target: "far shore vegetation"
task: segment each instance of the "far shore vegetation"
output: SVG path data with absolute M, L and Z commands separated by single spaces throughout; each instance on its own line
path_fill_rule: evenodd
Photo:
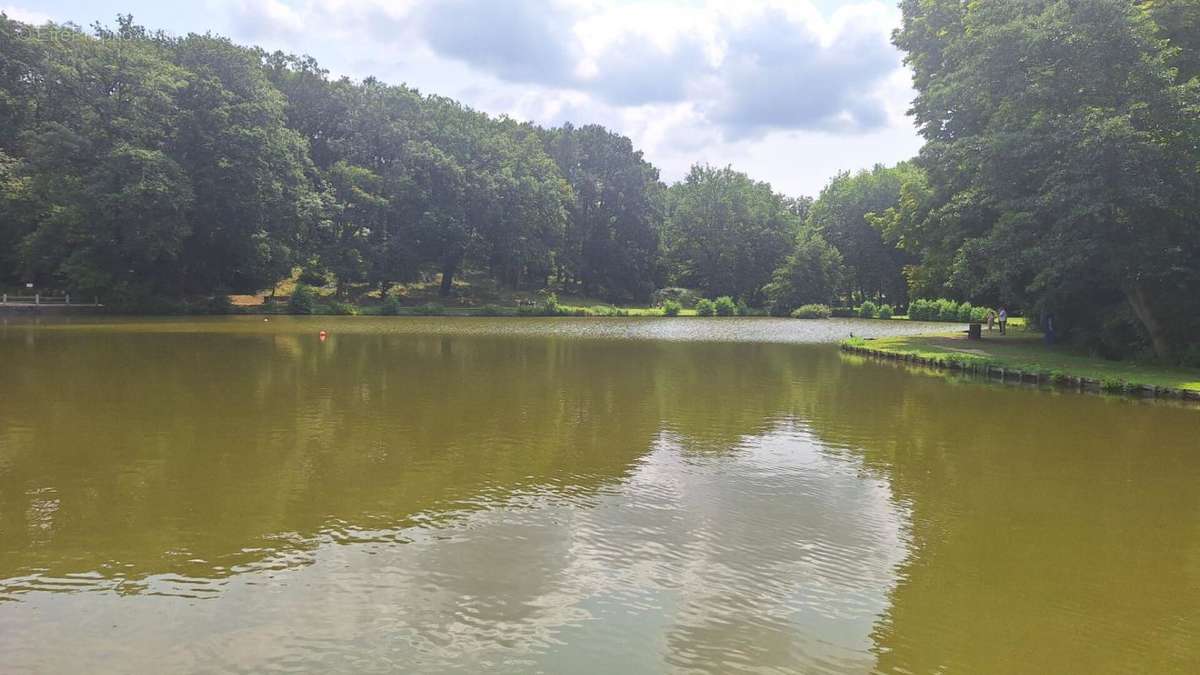
M 1184 0 L 991 2 L 902 0 L 902 24 L 893 37 L 913 74 L 912 117 L 926 144 L 909 162 L 838 174 L 815 197 L 788 195 L 731 167 L 699 164 L 669 185 L 630 139 L 598 125 L 546 127 L 478 112 L 452 99 L 381 81 L 333 76 L 311 58 L 240 45 L 213 34 L 167 35 L 120 16 L 112 26 L 30 25 L 0 15 L 0 291 L 96 298 L 109 310 L 130 313 L 296 313 L 426 315 L 847 317 L 981 323 L 1003 311 L 1055 336 L 1052 351 L 1136 367 L 1200 367 L 1200 29 L 1200 4 Z

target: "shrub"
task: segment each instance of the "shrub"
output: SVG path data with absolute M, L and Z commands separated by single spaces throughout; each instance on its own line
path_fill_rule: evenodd
M 353 304 L 341 301 L 335 300 L 329 303 L 327 307 L 327 314 L 348 316 L 357 315 L 358 311 L 356 307 Z
M 831 311 L 833 317 L 842 318 L 853 318 L 858 316 L 858 312 L 855 308 L 845 307 L 834 307 Z
M 303 284 L 298 284 L 294 290 L 288 304 L 288 312 L 291 314 L 297 314 L 304 315 L 313 314 L 316 307 L 317 296 L 315 291 L 307 285 Z
M 739 316 L 749 316 L 752 310 L 747 303 L 743 300 L 738 300 L 736 304 L 736 314 Z
M 662 308 L 664 316 L 674 317 L 679 315 L 682 309 L 682 304 L 677 301 L 668 299 L 662 303 Z
M 445 314 L 446 309 L 443 305 L 436 303 L 427 303 L 414 308 L 414 313 L 419 315 L 428 316 L 440 316 Z
M 970 302 L 964 302 L 958 307 L 957 317 L 957 321 L 962 322 L 968 322 L 972 321 L 974 309 Z
M 550 293 L 546 298 L 541 308 L 541 314 L 544 316 L 558 316 L 566 313 L 566 309 L 560 305 L 556 293 Z
M 502 308 L 493 304 L 486 304 L 480 308 L 480 315 L 485 316 L 500 316 L 504 313 Z
M 1123 392 L 1126 388 L 1126 383 L 1121 379 L 1113 377 L 1107 377 L 1102 379 L 1101 384 L 1102 389 L 1107 392 Z
M 990 308 L 980 306 L 978 307 L 973 307 L 971 311 L 970 322 L 980 322 L 978 323 L 986 322 L 987 316 L 990 311 Z
M 878 312 L 878 318 L 883 319 L 892 319 L 894 312 L 893 307 L 889 304 L 884 304 L 879 307 Z
M 707 317 L 712 316 L 716 313 L 715 304 L 710 300 L 702 298 L 696 302 L 695 308 L 698 316 L 703 316 Z
M 516 314 L 519 316 L 536 316 L 541 315 L 543 308 L 539 306 L 529 305 L 522 305 L 517 307 Z
M 398 298 L 393 295 L 389 295 L 384 298 L 380 312 L 382 315 L 393 316 L 400 314 L 401 308 L 401 304 Z
M 877 306 L 871 301 L 865 301 L 859 308 L 859 317 L 870 319 L 876 317 L 878 312 Z
M 931 302 L 925 299 L 916 299 L 911 301 L 908 310 L 908 315 L 910 320 L 927 321 L 931 319 L 933 310 Z
M 714 307 L 716 315 L 725 317 L 737 315 L 737 306 L 730 296 L 721 296 L 714 302 Z
M 940 299 L 936 301 L 937 311 L 935 320 L 946 322 L 953 322 L 957 320 L 958 316 L 958 305 L 955 301 L 947 299 Z
M 832 310 L 829 306 L 821 304 L 807 304 L 799 307 L 791 312 L 792 318 L 807 319 L 826 319 L 832 317 Z

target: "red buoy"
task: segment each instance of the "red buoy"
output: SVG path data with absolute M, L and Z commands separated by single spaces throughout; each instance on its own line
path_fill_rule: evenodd
M 327 337 L 327 332 L 323 330 L 319 332 L 319 338 L 321 341 L 325 341 Z

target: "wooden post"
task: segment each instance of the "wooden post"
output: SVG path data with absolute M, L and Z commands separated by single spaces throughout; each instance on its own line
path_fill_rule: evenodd
M 36 293 L 35 296 L 35 305 L 40 305 L 40 293 Z
M 66 294 L 65 295 L 65 303 L 66 305 L 70 305 L 70 294 L 68 293 Z

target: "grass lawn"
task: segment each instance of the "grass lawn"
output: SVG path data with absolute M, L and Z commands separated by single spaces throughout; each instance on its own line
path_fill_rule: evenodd
M 925 358 L 954 359 L 967 362 L 974 361 L 1008 369 L 1030 372 L 1053 373 L 1110 382 L 1119 381 L 1134 385 L 1147 385 L 1200 391 L 1200 370 L 1127 361 L 1110 361 L 1080 353 L 1065 346 L 1045 346 L 1041 334 L 1014 329 L 1010 322 L 1008 334 L 1001 337 L 997 331 L 985 332 L 982 341 L 968 341 L 964 332 L 919 336 L 892 337 L 870 340 L 854 339 L 851 344 L 890 353 L 911 354 Z

